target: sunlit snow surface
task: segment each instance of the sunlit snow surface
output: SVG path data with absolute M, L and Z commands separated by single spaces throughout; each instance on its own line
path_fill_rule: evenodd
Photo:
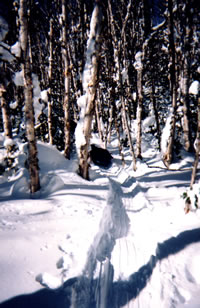
M 184 213 L 184 203 L 181 195 L 189 185 L 191 173 L 190 169 L 193 161 L 191 157 L 187 157 L 179 163 L 172 165 L 173 170 L 181 167 L 184 171 L 166 171 L 160 161 L 160 155 L 146 146 L 143 161 L 139 162 L 137 171 L 133 172 L 130 153 L 125 152 L 126 166 L 122 168 L 115 141 L 108 147 L 114 158 L 112 167 L 105 170 L 91 164 L 90 181 L 85 181 L 76 174 L 77 164 L 76 157 L 68 162 L 54 147 L 38 142 L 41 182 L 42 188 L 40 193 L 33 198 L 30 197 L 28 189 L 28 173 L 24 165 L 27 150 L 25 145 L 20 147 L 19 164 L 22 168 L 14 175 L 0 176 L 0 302 L 19 295 L 20 308 L 27 307 L 71 307 L 67 299 L 69 295 L 60 285 L 73 283 L 73 277 L 83 277 L 82 283 L 86 285 L 88 279 L 94 283 L 98 292 L 98 282 L 109 261 L 110 267 L 113 271 L 113 280 L 108 281 L 111 292 L 107 301 L 107 307 L 183 308 L 188 307 L 196 308 L 200 306 L 200 210 Z M 86 298 L 80 291 L 81 303 L 73 307 L 88 307 Z M 16 299 L 12 299 L 6 304 L 1 303 L 0 307 L 16 307 Z M 32 293 L 47 286 L 46 294 L 43 290 L 38 293 L 38 303 Z M 101 296 L 105 296 L 107 287 L 103 286 L 104 290 Z M 28 297 L 21 297 L 25 293 Z

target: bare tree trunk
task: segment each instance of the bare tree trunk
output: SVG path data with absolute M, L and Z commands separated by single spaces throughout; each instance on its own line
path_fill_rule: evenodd
M 3 82 L 0 85 L 0 104 L 2 111 L 3 124 L 5 141 L 9 141 L 5 143 L 5 146 L 7 154 L 7 163 L 8 165 L 12 165 L 12 148 L 13 144 L 12 139 L 12 129 L 11 124 L 9 111 L 9 107 L 6 96 L 6 88 Z
M 91 134 L 91 128 L 95 106 L 95 101 L 96 91 L 98 79 L 98 63 L 100 44 L 101 21 L 102 19 L 102 9 L 99 1 L 96 1 L 95 9 L 94 8 L 90 25 L 90 33 L 89 38 L 87 44 L 87 57 L 83 77 L 83 89 L 85 93 L 85 109 L 83 121 L 83 134 L 84 138 L 80 147 L 79 158 L 79 174 L 85 179 L 89 179 L 89 167 L 88 158 L 89 150 L 88 150 L 90 142 Z
M 176 65 L 175 56 L 176 56 L 175 52 L 174 31 L 174 23 L 173 8 L 173 4 L 172 0 L 168 0 L 168 10 L 169 18 L 168 16 L 169 30 L 169 42 L 170 62 L 170 77 L 169 75 L 170 81 L 171 95 L 172 101 L 172 105 L 173 111 L 171 125 L 167 148 L 165 153 L 163 155 L 163 161 L 168 169 L 172 161 L 173 155 L 173 149 L 175 133 L 176 115 L 177 103 L 176 82 Z
M 183 127 L 184 143 L 184 147 L 186 151 L 189 151 L 191 148 L 191 138 L 189 120 L 189 81 L 188 62 L 187 58 L 185 57 L 183 65 L 183 69 L 182 73 L 183 75 L 181 79 L 182 79 L 182 86 L 181 101 L 183 105 Z
M 180 31 L 181 31 L 180 35 L 183 37 L 182 40 L 182 45 L 181 56 L 182 60 L 181 77 L 180 79 L 181 83 L 180 90 L 181 88 L 181 94 L 180 99 L 183 106 L 183 125 L 184 147 L 187 152 L 188 151 L 192 150 L 193 148 L 191 140 L 192 140 L 191 135 L 190 119 L 189 98 L 189 93 L 190 63 L 191 59 L 190 58 L 190 43 L 192 35 L 191 6 L 190 2 L 188 2 L 184 7 L 181 12 L 183 17 L 182 18 L 182 26 Z
M 95 109 L 97 124 L 99 136 L 102 143 L 103 143 L 103 134 L 101 126 L 101 122 L 99 108 L 98 104 L 99 100 L 99 93 L 97 93 L 98 96 L 95 102 Z
M 64 100 L 64 133 L 65 139 L 64 152 L 64 156 L 68 159 L 70 159 L 70 145 L 71 141 L 70 136 L 70 102 L 69 98 L 70 90 L 70 80 L 71 74 L 69 66 L 68 48 L 67 33 L 66 29 L 67 25 L 66 3 L 66 2 L 67 1 L 63 0 L 62 1 L 62 16 L 63 20 L 62 31 L 62 38 L 63 44 L 62 49 L 62 53 L 64 65 L 64 87 L 65 91 Z
M 112 2 L 108 1 L 108 5 L 110 17 L 110 23 L 113 40 L 114 59 L 115 63 L 116 77 L 120 91 L 122 92 L 123 85 L 121 71 L 120 63 L 121 59 L 120 56 L 122 49 L 122 40 L 125 40 L 125 28 L 129 17 L 131 6 L 131 1 L 129 1 L 129 3 L 127 7 L 127 11 L 121 33 L 121 40 L 117 42 L 117 38 L 115 29 L 114 24 L 114 20 L 112 10 L 111 3 Z M 132 154 L 133 164 L 133 168 L 135 172 L 136 168 L 136 160 L 132 141 L 129 124 L 128 121 L 126 111 L 124 99 L 122 93 L 120 98 L 122 103 L 122 111 L 123 109 L 122 117 L 122 121 L 124 125 L 128 138 L 129 145 L 131 154 Z M 121 148 L 120 151 L 121 153 Z
M 195 181 L 196 174 L 199 161 L 200 153 L 200 96 L 198 99 L 198 113 L 197 120 L 198 118 L 197 129 L 196 144 L 195 151 L 196 149 L 195 155 L 195 159 L 193 168 L 192 173 L 190 187 L 191 190 L 193 187 L 193 185 Z
M 157 131 L 158 141 L 158 145 L 160 151 L 161 149 L 161 133 L 160 129 L 159 116 L 156 102 L 155 93 L 155 89 L 154 76 L 151 76 L 152 80 L 151 78 L 151 88 L 150 99 L 152 103 L 155 117 Z
M 36 141 L 34 127 L 34 120 L 33 97 L 33 89 L 31 73 L 30 56 L 29 52 L 28 29 L 28 21 L 27 14 L 28 10 L 27 5 L 27 0 L 20 0 L 20 39 L 22 54 L 22 66 L 24 81 L 25 110 L 26 126 L 26 134 L 28 142 L 28 163 L 30 178 L 30 189 L 31 193 L 35 193 L 40 189 L 39 172 Z
M 5 95 L 6 97 L 6 89 L 4 85 L 5 84 L 0 84 L 0 99 L 2 111 L 3 123 L 4 131 L 4 135 L 6 139 L 12 139 L 12 131 L 10 119 L 9 114 L 8 104 Z
M 133 168 L 133 169 L 135 172 L 137 168 L 136 167 L 136 160 L 135 156 L 134 151 L 132 140 L 129 126 L 127 116 L 125 105 L 124 99 L 125 98 L 121 97 L 122 103 L 123 115 L 125 127 L 127 133 L 129 145 L 131 154 L 132 154 Z
M 117 120 L 115 117 L 115 125 L 118 141 L 118 145 L 119 151 L 120 157 L 121 155 L 122 166 L 125 166 L 125 160 L 123 151 L 123 147 L 121 141 L 120 136 L 119 123 L 118 125 Z
M 143 102 L 142 84 L 142 68 L 137 70 L 137 92 L 138 98 L 137 115 L 137 132 L 136 141 L 137 153 L 137 157 L 141 159 L 142 157 L 141 143 L 142 139 L 142 120 Z
M 49 65 L 48 76 L 49 80 L 48 97 L 48 128 L 49 142 L 52 146 L 53 142 L 52 125 L 52 109 L 53 105 L 52 94 L 52 81 L 53 63 L 53 20 L 51 17 L 50 22 L 49 41 L 50 42 L 49 49 Z
M 105 141 L 105 147 L 107 147 L 107 142 L 110 143 L 111 139 L 112 128 L 113 118 L 113 108 L 114 110 L 113 104 L 110 104 L 109 113 L 108 126 L 106 140 L 105 139 L 106 143 Z

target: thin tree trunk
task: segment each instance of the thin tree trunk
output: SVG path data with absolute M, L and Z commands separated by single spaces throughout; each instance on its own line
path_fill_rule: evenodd
M 109 113 L 108 126 L 106 140 L 105 147 L 107 147 L 107 143 L 110 143 L 111 139 L 112 128 L 113 118 L 113 108 L 114 110 L 113 104 L 110 104 Z
M 70 134 L 70 101 L 69 97 L 70 91 L 70 80 L 71 74 L 69 66 L 68 49 L 67 33 L 66 29 L 67 25 L 66 2 L 66 0 L 62 0 L 62 16 L 63 20 L 62 31 L 62 38 L 63 44 L 62 51 L 64 66 L 64 87 L 65 91 L 64 98 L 64 137 L 65 135 L 64 156 L 68 159 L 70 159 L 70 145 L 71 141 Z
M 197 121 L 198 119 L 197 128 L 196 145 L 195 159 L 193 168 L 191 178 L 190 189 L 194 188 L 193 187 L 193 183 L 194 184 L 197 171 L 199 161 L 200 153 L 200 96 L 198 99 L 198 110 Z
M 138 70 L 137 71 L 137 92 L 138 98 L 137 115 L 137 133 L 136 140 L 137 154 L 137 158 L 143 159 L 142 158 L 141 142 L 142 140 L 142 120 L 143 102 L 142 84 L 142 68 Z
M 122 97 L 121 96 L 122 104 L 123 114 L 124 122 L 128 138 L 129 145 L 131 154 L 132 154 L 133 168 L 133 169 L 135 172 L 137 168 L 136 167 L 136 159 L 135 157 L 133 145 L 130 131 L 127 117 L 125 106 L 124 98 Z
M 111 30 L 113 38 L 113 43 L 114 57 L 116 73 L 116 77 L 120 91 L 122 92 L 123 85 L 120 64 L 120 60 L 121 60 L 120 56 L 122 48 L 122 39 L 124 39 L 125 35 L 125 29 L 127 21 L 129 17 L 131 5 L 131 1 L 129 1 L 129 3 L 127 7 L 127 12 L 122 29 L 121 37 L 122 37 L 121 41 L 117 42 L 116 33 L 114 26 L 114 20 L 112 10 L 111 3 L 112 2 L 108 1 L 108 5 L 110 17 L 110 22 Z M 136 168 L 136 160 L 130 132 L 130 129 L 126 113 L 125 103 L 122 95 L 122 93 L 120 98 L 122 102 L 122 106 L 123 112 L 122 120 L 127 134 L 129 143 L 130 151 L 132 155 L 133 163 L 133 168 L 135 172 Z
M 28 10 L 27 5 L 27 0 L 20 0 L 20 38 L 22 54 L 22 66 L 24 81 L 25 110 L 26 128 L 26 135 L 28 143 L 28 163 L 30 179 L 30 192 L 33 193 L 37 192 L 40 188 L 39 174 L 39 170 L 37 154 L 37 150 L 35 134 L 34 127 L 34 120 L 33 97 L 33 87 L 31 73 L 30 56 L 29 51 L 28 28 L 28 23 L 27 14 Z
M 2 84 L 0 84 L 0 99 L 2 112 L 3 124 L 4 131 L 4 135 L 6 139 L 12 139 L 12 131 L 10 119 L 9 114 L 8 104 L 6 98 L 6 89 L 4 85 Z
M 88 160 L 89 152 L 89 147 L 91 135 L 91 128 L 95 106 L 95 101 L 96 91 L 98 79 L 98 64 L 100 45 L 100 37 L 102 14 L 102 9 L 99 1 L 96 1 L 95 9 L 94 8 L 90 25 L 90 33 L 89 38 L 87 44 L 87 57 L 83 77 L 83 89 L 85 93 L 85 102 L 86 100 L 83 122 L 83 134 L 84 138 L 80 147 L 79 158 L 79 174 L 85 179 L 89 179 L 89 164 Z
M 52 146 L 53 142 L 52 123 L 52 109 L 53 105 L 52 94 L 52 81 L 53 63 L 53 20 L 51 17 L 50 22 L 49 41 L 49 65 L 48 76 L 49 80 L 48 97 L 48 130 L 49 142 Z
M 97 92 L 98 96 L 95 102 L 95 110 L 97 123 L 98 131 L 100 139 L 100 140 L 103 144 L 103 133 L 101 127 L 101 122 L 99 108 L 98 104 L 99 100 L 99 92 L 98 94 Z
M 172 103 L 173 112 L 172 117 L 170 132 L 168 141 L 168 145 L 166 151 L 163 155 L 163 161 L 167 168 L 169 168 L 173 158 L 173 149 L 175 133 L 176 115 L 177 103 L 176 82 L 176 69 L 175 56 L 176 56 L 175 52 L 174 31 L 174 23 L 173 8 L 173 4 L 172 0 L 168 0 L 168 10 L 169 18 L 168 16 L 169 30 L 169 42 L 170 62 L 170 84 Z
M 152 103 L 155 117 L 157 131 L 158 141 L 158 145 L 160 151 L 161 149 L 161 133 L 160 129 L 159 116 L 156 102 L 155 93 L 155 85 L 154 76 L 151 76 L 151 88 L 150 99 Z
M 183 45 L 181 52 L 182 63 L 181 76 L 181 84 L 180 88 L 181 90 L 181 94 L 180 99 L 183 106 L 183 129 L 184 143 L 184 147 L 186 151 L 190 151 L 193 150 L 191 134 L 190 116 L 189 99 L 189 89 L 190 67 L 190 43 L 192 35 L 191 12 L 191 5 L 189 1 L 185 6 L 185 8 L 181 12 L 183 16 L 181 32 L 182 37 L 182 47 Z
M 183 69 L 182 73 L 183 75 L 181 79 L 182 79 L 182 86 L 181 101 L 183 105 L 183 127 L 184 143 L 184 147 L 186 151 L 189 151 L 191 148 L 191 136 L 190 132 L 189 115 L 189 80 L 188 61 L 186 57 L 186 55 L 184 61 L 183 65 Z
M 120 133 L 119 124 L 118 125 L 117 120 L 115 117 L 115 127 L 117 135 L 118 141 L 119 155 L 120 153 L 122 164 L 122 166 L 125 166 L 125 160 L 123 150 L 123 148 L 120 137 Z

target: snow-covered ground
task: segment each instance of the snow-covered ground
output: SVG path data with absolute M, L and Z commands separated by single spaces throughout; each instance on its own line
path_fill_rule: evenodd
M 35 307 L 63 308 L 72 307 L 95 307 L 93 302 L 88 303 L 94 296 L 98 307 L 116 308 L 114 307 L 167 308 L 200 307 L 200 210 L 192 211 L 185 215 L 184 202 L 181 196 L 189 186 L 193 159 L 191 155 L 171 166 L 172 171 L 166 170 L 160 159 L 160 155 L 147 146 L 143 161 L 137 163 L 137 172 L 132 172 L 131 157 L 126 151 L 126 167 L 122 167 L 114 141 L 109 148 L 114 158 L 112 166 L 108 169 L 103 169 L 91 164 L 90 181 L 85 181 L 76 174 L 76 158 L 68 162 L 54 147 L 42 143 L 38 143 L 42 191 L 34 198 L 30 198 L 28 190 L 28 176 L 26 168 L 21 168 L 15 175 L 1 176 L 0 181 L 0 307 L 26 308 Z M 19 165 L 24 166 L 26 146 L 20 148 Z M 73 301 L 70 307 L 69 297 Z

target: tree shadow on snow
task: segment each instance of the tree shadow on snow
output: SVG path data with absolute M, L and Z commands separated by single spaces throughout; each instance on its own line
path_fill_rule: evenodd
M 155 175 L 155 173 L 154 171 L 147 173 L 143 176 L 138 176 L 137 179 L 138 181 L 143 182 L 151 183 L 152 182 L 160 182 L 160 186 L 161 188 L 163 184 L 163 187 L 167 188 L 175 186 L 178 187 L 188 187 L 190 183 L 191 174 L 191 170 L 181 171 L 175 171 L 167 170 L 167 169 Z
M 0 308 L 59 308 L 67 308 L 71 307 L 76 308 L 96 308 L 95 298 L 98 291 L 98 281 L 96 280 L 91 281 L 85 277 L 77 277 L 68 280 L 61 287 L 56 290 L 44 289 L 38 291 L 32 294 L 21 295 L 8 300 L 0 304 Z M 125 305 L 132 300 L 135 299 L 146 286 L 153 273 L 153 271 L 158 262 L 181 251 L 189 245 L 195 243 L 200 242 L 200 228 L 181 232 L 177 237 L 173 237 L 157 245 L 156 256 L 152 255 L 149 260 L 148 263 L 143 266 L 136 272 L 131 275 L 128 280 L 114 282 L 110 285 L 107 304 L 107 308 L 118 308 Z
M 118 281 L 113 283 L 112 288 L 110 294 L 109 303 L 109 307 L 117 308 L 123 306 L 139 295 L 140 293 L 146 286 L 153 273 L 153 271 L 156 266 L 158 262 L 166 258 L 179 252 L 185 248 L 189 245 L 195 243 L 200 242 L 200 228 L 195 229 L 182 232 L 176 237 L 173 237 L 157 245 L 156 256 L 152 255 L 149 260 L 148 263 L 141 267 L 138 272 L 134 273 L 130 276 L 128 280 L 124 281 Z

